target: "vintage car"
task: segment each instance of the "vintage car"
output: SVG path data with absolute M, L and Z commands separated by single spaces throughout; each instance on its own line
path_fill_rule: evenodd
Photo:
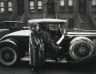
M 95 44 L 96 46 L 96 31 L 90 30 L 73 29 L 68 30 L 66 27 L 65 29 L 66 25 L 67 20 L 66 22 L 66 20 L 56 19 L 36 19 L 32 20 L 29 20 L 28 23 L 29 25 L 33 23 L 38 23 L 42 28 L 41 24 L 45 25 L 45 27 L 49 28 L 51 35 L 51 39 L 56 42 L 59 46 L 60 44 L 60 50 L 58 50 L 58 54 L 59 56 L 57 61 L 53 59 L 53 56 L 51 52 L 52 52 L 52 48 L 47 45 L 45 46 L 44 50 L 46 50 L 46 54 L 45 52 L 46 58 L 46 62 L 60 63 L 64 63 L 79 62 L 87 61 L 92 58 L 95 57 L 96 53 Z M 30 61 L 29 53 L 30 55 L 29 48 L 29 41 L 30 31 L 29 29 L 27 30 L 23 30 L 17 31 L 4 35 L 0 40 L 0 60 L 1 64 L 6 65 L 4 66 L 9 66 L 13 65 L 19 61 L 21 60 L 22 61 Z M 59 29 L 60 24 L 64 24 L 64 26 L 62 28 L 63 32 L 61 34 L 61 31 L 58 31 Z
M 0 23 L 0 38 L 5 35 L 12 32 L 19 31 L 19 30 L 23 30 L 27 28 L 23 27 L 26 26 L 26 24 L 20 21 L 3 21 Z M 28 29 L 28 28 L 27 29 Z
M 23 28 L 21 27 L 26 26 L 26 23 L 24 23 L 20 21 L 2 21 L 0 24 L 0 29 L 3 29 L 1 28 L 6 29 L 19 28 Z

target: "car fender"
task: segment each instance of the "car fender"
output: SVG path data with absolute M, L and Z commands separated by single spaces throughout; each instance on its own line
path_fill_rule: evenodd
M 22 48 L 20 44 L 17 40 L 10 38 L 6 39 L 5 39 L 0 42 L 0 48 L 4 46 L 10 46 L 14 48 L 15 45 L 17 47 L 15 48 L 18 53 L 20 51 L 21 53 L 21 48 Z
M 19 56 L 19 57 L 23 57 L 24 55 L 24 50 L 22 50 L 23 48 L 19 41 L 18 41 L 14 39 L 11 38 L 3 40 L 0 42 L 0 48 L 2 48 L 4 46 L 10 46 L 14 48 L 14 46 L 17 47 L 15 48 Z
M 14 40 L 8 39 L 6 39 L 2 41 L 1 40 L 0 45 L 7 43 L 13 44 L 13 45 L 17 46 L 16 42 L 12 41 Z
M 89 38 L 85 37 L 76 37 L 72 39 L 70 43 L 70 45 L 75 42 L 81 40 L 86 40 L 93 45 L 94 48 L 95 46 L 93 42 L 93 40 L 92 42 Z

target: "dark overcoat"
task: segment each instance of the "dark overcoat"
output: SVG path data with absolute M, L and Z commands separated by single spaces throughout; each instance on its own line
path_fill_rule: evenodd
M 40 31 L 37 31 L 33 29 L 34 30 L 31 30 L 30 40 L 29 45 L 30 43 L 30 48 L 31 60 L 31 64 L 32 66 L 41 65 L 45 62 L 44 48 L 44 44 L 41 36 L 39 32 Z

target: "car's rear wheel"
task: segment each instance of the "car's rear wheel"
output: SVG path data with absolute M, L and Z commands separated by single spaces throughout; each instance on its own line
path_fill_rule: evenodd
M 7 47 L 2 47 L 0 50 L 0 60 L 1 64 L 5 65 L 6 66 L 10 66 L 14 65 L 17 61 L 17 53 L 15 49 L 9 46 L 5 46 Z
M 69 53 L 70 57 L 74 59 L 75 60 L 80 60 L 78 61 L 83 60 L 89 57 L 93 54 L 94 48 L 93 43 L 89 40 L 84 39 L 86 40 L 82 39 L 81 39 L 79 40 L 74 41 L 74 43 L 72 42 L 69 49 Z

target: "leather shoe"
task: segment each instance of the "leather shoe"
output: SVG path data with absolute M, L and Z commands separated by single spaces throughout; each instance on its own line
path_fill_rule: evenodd
M 41 73 L 43 71 L 39 70 L 38 69 L 38 73 Z
M 32 68 L 32 73 L 35 74 L 37 74 L 37 72 L 33 69 Z

